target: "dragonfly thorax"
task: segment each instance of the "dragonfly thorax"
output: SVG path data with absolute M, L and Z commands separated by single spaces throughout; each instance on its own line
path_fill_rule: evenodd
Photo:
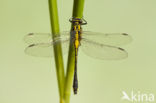
M 74 24 L 73 29 L 74 33 L 73 31 L 74 38 L 74 42 L 76 50 L 79 46 L 80 44 L 80 37 L 81 39 L 80 35 L 82 30 L 81 29 L 81 24 L 80 26 L 79 22 L 75 22 L 75 26 Z

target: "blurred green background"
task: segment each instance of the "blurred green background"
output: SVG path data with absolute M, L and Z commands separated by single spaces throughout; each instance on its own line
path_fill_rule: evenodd
M 144 93 L 151 93 L 156 94 L 156 63 L 155 65 L 156 57 L 156 18 L 156 0 L 86 0 L 85 3 L 84 14 L 84 18 L 88 21 L 88 25 L 82 28 L 85 30 L 108 33 L 117 32 L 124 32 L 130 34 L 133 38 L 133 43 L 123 47 L 128 51 L 129 55 L 128 59 L 117 61 L 103 61 L 94 59 L 87 56 L 80 50 L 79 54 L 78 65 L 79 91 L 77 96 L 71 95 L 71 103 L 122 103 L 130 103 L 127 101 L 121 101 L 122 91 L 125 91 L 130 94 L 131 90 L 140 91 Z M 50 27 L 48 7 L 48 0 L 0 0 L 0 103 L 59 103 L 59 98 L 55 66 L 54 58 L 40 58 L 28 56 L 24 52 L 24 48 L 28 45 L 23 42 L 23 36 L 30 32 L 39 32 L 46 33 L 50 32 Z M 58 0 L 58 5 L 61 31 L 65 31 L 70 30 L 70 24 L 68 20 L 72 14 L 73 0 Z M 67 54 L 64 58 L 65 68 L 67 61 Z

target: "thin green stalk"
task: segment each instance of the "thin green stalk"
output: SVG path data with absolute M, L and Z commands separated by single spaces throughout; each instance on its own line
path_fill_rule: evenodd
M 69 48 L 68 62 L 67 67 L 67 72 L 66 76 L 65 85 L 64 97 L 65 103 L 69 103 L 70 99 L 71 90 L 73 81 L 74 73 L 75 59 L 75 50 L 74 45 L 70 45 Z M 83 16 L 84 1 L 85 0 L 74 0 L 73 11 L 73 16 L 71 17 L 76 18 L 82 18 Z M 71 42 L 70 44 L 72 44 Z
M 64 67 L 63 62 L 62 51 L 61 44 L 57 44 L 59 45 L 54 45 L 54 50 L 55 60 L 56 68 L 57 76 L 59 91 L 60 99 L 60 103 L 63 103 L 64 101 L 63 97 L 64 95 L 64 82 L 65 78 L 64 73 Z M 57 5 L 57 1 L 55 0 L 49 0 L 49 6 L 50 18 L 51 24 L 52 36 L 54 40 L 54 37 L 59 36 L 59 23 L 58 18 Z

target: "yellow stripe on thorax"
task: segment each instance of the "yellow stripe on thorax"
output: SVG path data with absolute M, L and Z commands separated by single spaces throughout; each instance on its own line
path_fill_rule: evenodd
M 80 25 L 77 21 L 76 24 L 74 27 L 74 31 L 76 32 L 75 35 L 75 41 L 74 45 L 75 43 L 75 47 L 77 50 L 80 44 L 79 41 L 79 33 L 78 33 L 80 30 Z

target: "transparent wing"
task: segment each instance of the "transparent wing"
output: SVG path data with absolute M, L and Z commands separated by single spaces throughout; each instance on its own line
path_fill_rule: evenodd
M 82 39 L 81 41 L 81 45 L 82 49 L 85 54 L 94 58 L 106 60 L 114 60 L 123 59 L 127 57 L 128 56 L 127 52 L 123 49 L 118 47 L 111 46 L 97 43 L 98 42 L 91 41 L 86 39 Z
M 45 43 L 50 43 L 52 40 L 52 34 L 48 33 L 31 33 L 27 34 L 24 38 L 24 41 L 29 44 Z M 70 32 L 69 31 L 65 31 L 61 33 L 59 38 L 66 39 L 68 39 L 70 36 Z
M 52 57 L 54 54 L 53 46 L 56 45 L 62 44 L 60 45 L 62 45 L 62 49 L 63 53 L 64 54 L 68 52 L 69 39 L 64 39 L 66 40 L 57 39 L 59 40 L 56 40 L 52 42 L 46 43 L 42 43 L 32 44 L 28 46 L 25 50 L 25 53 L 32 56 L 41 57 Z
M 104 34 L 104 33 L 93 32 L 87 31 L 83 31 L 82 34 L 82 38 L 85 38 L 89 40 L 97 42 L 101 44 L 109 45 L 114 46 L 124 45 L 130 43 L 132 40 L 131 36 L 127 35 L 129 34 L 123 33 L 108 33 Z

